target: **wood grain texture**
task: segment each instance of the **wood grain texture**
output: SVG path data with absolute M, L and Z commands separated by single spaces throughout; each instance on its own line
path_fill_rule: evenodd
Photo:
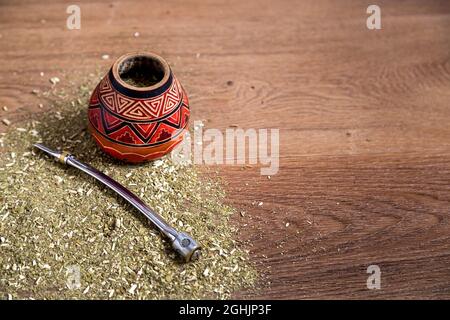
M 366 27 L 368 1 L 309 0 L 305 1 L 144 1 L 78 1 L 82 11 L 82 26 L 80 31 L 68 31 L 65 26 L 67 1 L 55 1 L 45 5 L 37 1 L 3 1 L 0 5 L 0 106 L 8 105 L 8 111 L 0 111 L 0 116 L 18 122 L 52 109 L 46 103 L 43 110 L 36 107 L 42 100 L 30 93 L 33 89 L 48 90 L 50 76 L 62 77 L 62 87 L 99 68 L 106 70 L 115 58 L 128 51 L 151 50 L 167 58 L 189 93 L 195 119 L 206 119 L 206 127 L 224 129 L 232 124 L 244 128 L 280 128 L 280 171 L 270 179 L 260 176 L 258 167 L 221 166 L 217 168 L 226 183 L 230 203 L 246 213 L 243 217 L 235 215 L 241 239 L 250 250 L 252 259 L 264 275 L 260 290 L 237 292 L 235 298 L 403 298 L 450 298 L 450 1 L 376 1 L 382 12 L 382 31 L 369 31 Z M 382 273 L 381 290 L 368 290 L 366 268 L 372 264 L 380 265 Z M 111 60 L 101 60 L 102 54 L 110 54 Z

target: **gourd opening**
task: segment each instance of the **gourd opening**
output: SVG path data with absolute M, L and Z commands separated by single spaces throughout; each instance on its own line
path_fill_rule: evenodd
M 163 64 L 161 60 L 156 57 L 145 55 L 136 55 L 125 58 L 118 66 L 118 73 L 122 81 L 133 87 L 138 87 L 140 88 L 154 86 L 162 81 L 167 71 L 167 67 Z

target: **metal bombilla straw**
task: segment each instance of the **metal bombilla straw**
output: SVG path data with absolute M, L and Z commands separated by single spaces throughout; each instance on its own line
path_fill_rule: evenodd
M 66 152 L 61 152 L 53 150 L 41 144 L 34 144 L 35 147 L 59 160 L 59 162 L 72 166 L 88 174 L 114 191 L 124 199 L 148 218 L 155 226 L 168 240 L 171 244 L 173 249 L 187 262 L 197 260 L 200 256 L 200 252 L 201 248 L 193 238 L 183 232 L 179 232 L 171 226 L 158 214 L 150 208 L 138 197 L 132 192 L 116 181 L 93 167 L 78 160 L 72 155 Z

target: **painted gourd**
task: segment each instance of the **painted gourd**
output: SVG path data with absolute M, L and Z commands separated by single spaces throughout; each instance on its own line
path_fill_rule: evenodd
M 164 59 L 152 53 L 133 53 L 124 55 L 118 59 L 97 86 L 91 96 L 88 111 L 88 128 L 99 147 L 105 152 L 113 157 L 127 162 L 136 163 L 159 158 L 170 152 L 175 146 L 181 142 L 187 129 L 190 112 L 188 98 L 185 91 Z

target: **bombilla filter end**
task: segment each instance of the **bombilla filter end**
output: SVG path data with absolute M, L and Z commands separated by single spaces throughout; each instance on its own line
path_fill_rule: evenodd
M 185 262 L 188 262 L 198 260 L 200 256 L 201 248 L 193 238 L 186 234 L 180 232 L 173 242 L 172 241 L 172 246 L 177 253 L 183 258 Z

